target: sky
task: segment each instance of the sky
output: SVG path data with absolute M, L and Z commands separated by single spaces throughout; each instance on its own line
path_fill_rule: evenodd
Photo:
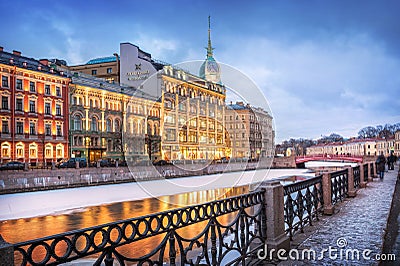
M 0 37 L 0 45 L 6 51 L 19 50 L 26 56 L 36 58 L 57 58 L 66 60 L 69 65 L 82 64 L 93 58 L 113 55 L 119 48 L 120 42 L 132 42 L 157 59 L 174 64 L 187 61 L 205 59 L 207 42 L 208 16 L 211 16 L 211 36 L 215 59 L 240 71 L 255 83 L 267 100 L 275 122 L 276 143 L 291 138 L 305 138 L 314 139 L 334 133 L 347 137 L 357 136 L 358 131 L 363 127 L 398 123 L 400 119 L 400 51 L 400 1 L 345 0 L 327 1 L 320 0 L 212 1 L 165 0 L 161 1 L 94 1 L 90 0 L 82 1 L 9 1 L 1 0 L 0 5 L 2 12 L 2 31 Z M 254 88 L 249 88 L 246 100 L 251 104 L 257 103 L 257 97 L 252 97 Z

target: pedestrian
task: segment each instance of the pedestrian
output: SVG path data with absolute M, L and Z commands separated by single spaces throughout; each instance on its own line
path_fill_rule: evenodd
M 394 170 L 394 163 L 395 163 L 397 159 L 395 155 L 393 154 L 393 150 L 388 158 L 388 169 L 390 170 Z
M 376 161 L 377 171 L 380 178 L 382 180 L 384 176 L 386 160 L 385 155 L 384 157 L 383 152 L 381 152 L 381 153 L 378 157 Z

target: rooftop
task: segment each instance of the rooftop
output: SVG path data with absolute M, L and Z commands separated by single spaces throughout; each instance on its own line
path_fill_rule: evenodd
M 86 64 L 89 65 L 103 63 L 116 62 L 116 56 L 110 56 L 106 57 L 102 57 L 89 60 Z

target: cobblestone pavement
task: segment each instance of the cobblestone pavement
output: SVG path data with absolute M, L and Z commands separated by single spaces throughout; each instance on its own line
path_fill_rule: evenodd
M 301 259 L 302 251 L 316 251 L 316 259 L 308 260 L 303 259 L 283 261 L 277 264 L 281 266 L 286 265 L 378 265 L 379 261 L 374 260 L 375 256 L 379 256 L 382 252 L 383 241 L 397 177 L 398 165 L 395 170 L 386 172 L 383 181 L 375 178 L 373 182 L 368 183 L 367 188 L 359 189 L 355 198 L 348 198 L 335 206 L 335 214 L 331 216 L 323 216 L 318 223 L 312 226 L 308 226 L 304 233 L 297 234 L 291 244 L 291 255 L 297 256 L 293 249 L 297 249 Z M 399 259 L 391 265 L 400 265 L 400 257 Z M 305 258 L 309 252 L 305 252 Z

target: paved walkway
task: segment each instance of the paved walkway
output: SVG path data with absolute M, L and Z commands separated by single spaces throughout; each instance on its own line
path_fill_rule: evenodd
M 285 265 L 377 265 L 380 263 L 374 259 L 381 254 L 392 200 L 397 177 L 398 165 L 395 170 L 386 172 L 383 181 L 375 178 L 373 182 L 368 183 L 367 188 L 359 189 L 355 198 L 348 198 L 335 206 L 335 214 L 331 216 L 323 216 L 318 223 L 312 226 L 308 226 L 304 234 L 300 233 L 297 234 L 291 244 L 292 251 L 289 253 L 296 257 L 295 248 L 299 251 L 300 260 L 293 260 L 283 261 L 279 263 L 280 266 Z M 301 259 L 302 252 L 308 258 L 309 251 L 316 251 L 316 259 L 307 260 L 307 259 Z M 397 261 L 390 265 L 400 265 L 400 258 L 397 258 Z M 400 245 L 400 241 L 397 237 L 398 245 Z

